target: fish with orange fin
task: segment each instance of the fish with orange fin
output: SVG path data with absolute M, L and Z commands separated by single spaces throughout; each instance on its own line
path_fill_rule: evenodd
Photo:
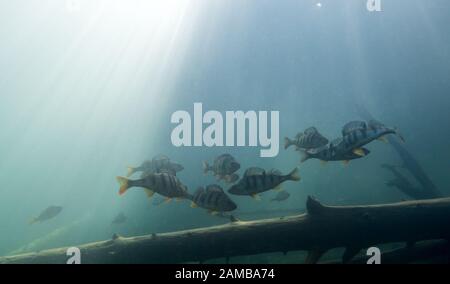
M 272 170 L 267 172 L 263 169 L 256 167 L 251 168 L 247 169 L 240 181 L 231 187 L 228 192 L 235 195 L 246 195 L 251 196 L 256 199 L 259 199 L 259 193 L 274 189 L 280 189 L 281 184 L 286 181 L 299 181 L 300 177 L 298 172 L 298 168 L 296 168 L 288 174 L 286 175 L 281 174 L 278 170 Z
M 313 149 L 322 147 L 328 144 L 328 139 L 319 133 L 319 131 L 314 127 L 309 127 L 303 132 L 296 135 L 294 139 L 291 139 L 285 136 L 285 141 L 284 148 L 286 149 L 291 146 L 295 146 L 296 150 L 307 149 Z
M 228 196 L 219 185 L 215 184 L 206 186 L 206 188 L 200 187 L 197 190 L 193 195 L 191 207 L 200 207 L 206 209 L 208 209 L 211 214 L 215 214 L 220 213 L 227 212 L 235 210 L 237 206 Z
M 374 120 L 367 122 L 361 121 L 355 121 L 347 123 L 343 128 L 342 131 L 345 147 L 349 149 L 357 149 L 375 140 L 380 140 L 385 141 L 384 135 L 394 134 L 398 136 L 403 143 L 405 141 L 403 137 L 399 132 L 397 128 L 393 127 L 388 127 L 381 123 Z
M 235 172 L 240 169 L 240 165 L 232 155 L 228 154 L 222 154 L 214 159 L 214 161 L 212 165 L 205 161 L 203 163 L 203 170 L 205 174 L 211 171 L 218 181 L 222 180 L 228 183 L 234 183 L 239 179 L 239 175 Z
M 177 177 L 167 173 L 157 173 L 153 174 L 150 174 L 141 179 L 135 180 L 128 179 L 124 177 L 117 177 L 117 181 L 119 182 L 120 186 L 119 194 L 122 195 L 126 193 L 130 188 L 135 187 L 139 187 L 144 189 L 148 197 L 150 198 L 156 193 L 165 197 L 166 197 L 166 201 L 170 201 L 172 198 L 181 199 L 191 199 L 192 197 L 189 193 L 186 186 L 182 184 L 180 180 Z
M 348 149 L 346 146 L 343 138 L 337 138 L 325 146 L 320 148 L 301 151 L 302 157 L 301 162 L 311 159 L 317 159 L 323 162 L 334 161 L 343 161 L 346 165 L 349 161 L 362 158 L 370 154 L 369 150 L 365 148 L 352 149 Z

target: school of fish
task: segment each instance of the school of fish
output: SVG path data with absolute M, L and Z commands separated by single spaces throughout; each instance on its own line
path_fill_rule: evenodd
M 126 177 L 116 177 L 120 185 L 119 194 L 123 195 L 131 188 L 142 188 L 150 199 L 155 193 L 165 199 L 157 203 L 168 202 L 174 198 L 178 200 L 189 200 L 193 208 L 202 208 L 213 214 L 221 214 L 235 210 L 237 206 L 228 194 L 239 196 L 249 196 L 260 201 L 260 194 L 273 190 L 277 192 L 276 196 L 270 200 L 280 202 L 288 199 L 290 194 L 280 188 L 282 184 L 289 181 L 296 182 L 300 181 L 299 169 L 295 167 L 291 172 L 284 174 L 275 169 L 267 170 L 257 167 L 248 167 L 241 176 L 237 172 L 242 168 L 237 159 L 228 153 L 217 156 L 210 164 L 207 160 L 202 162 L 202 168 L 205 175 L 211 173 L 218 181 L 230 186 L 226 191 L 218 184 L 211 184 L 198 187 L 195 192 L 190 192 L 177 176 L 177 173 L 183 170 L 183 166 L 170 160 L 167 156 L 159 155 L 150 160 L 144 161 L 140 166 L 128 168 L 128 173 Z M 285 138 L 285 150 L 294 145 L 296 151 L 301 153 L 301 163 L 311 159 L 317 159 L 323 162 L 340 161 L 348 165 L 349 161 L 366 157 L 372 152 L 365 147 L 375 140 L 386 141 L 385 135 L 396 134 L 402 142 L 404 140 L 396 128 L 387 126 L 377 121 L 352 121 L 344 125 L 341 131 L 341 137 L 330 140 L 324 136 L 314 127 L 310 127 L 296 135 L 293 139 Z M 405 188 L 408 184 L 402 183 L 398 179 L 386 185 Z M 140 179 L 130 179 L 131 175 L 141 172 Z M 124 219 L 122 215 L 117 217 L 121 220 Z
M 299 169 L 295 167 L 291 172 L 284 174 L 276 169 L 266 170 L 259 167 L 248 167 L 241 176 L 237 173 L 242 167 L 236 158 L 226 153 L 215 158 L 211 163 L 207 161 L 201 162 L 204 175 L 211 173 L 218 182 L 222 182 L 229 187 L 226 191 L 218 184 L 210 184 L 203 186 L 198 186 L 195 192 L 190 192 L 178 177 L 177 173 L 185 169 L 182 165 L 171 160 L 166 155 L 158 155 L 136 167 L 129 167 L 126 177 L 118 176 L 117 180 L 120 186 L 118 194 L 122 195 L 132 188 L 142 188 L 149 199 L 158 194 L 160 199 L 153 199 L 153 205 L 169 202 L 173 199 L 190 201 L 193 208 L 202 208 L 214 215 L 234 211 L 238 207 L 229 195 L 242 196 L 249 196 L 257 200 L 261 199 L 260 194 L 273 190 L 277 193 L 270 201 L 282 202 L 289 198 L 290 194 L 281 188 L 282 184 L 289 181 L 296 182 L 300 181 Z M 368 156 L 371 152 L 366 146 L 376 140 L 387 142 L 386 135 L 397 135 L 403 143 L 403 138 L 396 127 L 389 127 L 375 120 L 368 121 L 350 121 L 341 128 L 341 136 L 330 141 L 318 131 L 316 127 L 310 127 L 296 135 L 293 139 L 286 137 L 284 148 L 288 150 L 292 145 L 301 155 L 301 163 L 311 159 L 316 159 L 322 162 L 341 161 L 346 165 L 352 160 L 360 159 Z M 414 186 L 399 172 L 395 166 L 387 165 L 382 165 L 382 167 L 392 172 L 396 178 L 386 182 L 387 186 L 397 188 L 405 194 L 414 198 L 424 198 L 428 197 L 424 191 Z M 43 223 L 56 217 L 63 211 L 63 206 L 49 206 L 38 215 L 30 220 L 29 224 Z M 127 217 L 122 211 L 112 221 L 111 225 L 120 225 L 127 221 Z M 137 179 L 130 178 L 137 173 L 141 173 Z

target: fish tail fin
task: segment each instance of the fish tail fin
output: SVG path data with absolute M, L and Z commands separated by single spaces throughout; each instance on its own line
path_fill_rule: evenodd
M 32 225 L 36 223 L 37 223 L 38 219 L 37 221 L 37 218 L 33 217 L 35 218 L 33 218 L 30 220 L 29 220 L 28 224 L 31 225 Z
M 129 180 L 127 178 L 118 176 L 120 177 L 118 177 L 116 178 L 120 185 L 119 195 L 123 195 L 129 188 Z
M 206 175 L 210 169 L 209 165 L 207 161 L 203 161 L 202 164 L 204 174 Z
M 301 155 L 301 157 L 300 162 L 302 163 L 311 158 L 311 156 L 305 151 L 300 151 Z
M 284 140 L 284 149 L 286 149 L 290 147 L 292 144 L 293 146 L 293 141 L 287 137 L 285 137 Z
M 295 181 L 299 181 L 301 178 L 299 174 L 299 171 L 297 167 L 288 175 L 290 180 Z
M 132 175 L 136 172 L 136 168 L 130 166 L 128 167 L 127 168 L 127 173 L 126 177 L 130 177 Z

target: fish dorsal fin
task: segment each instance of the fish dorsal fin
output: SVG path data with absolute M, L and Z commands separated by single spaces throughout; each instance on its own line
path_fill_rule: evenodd
M 342 129 L 342 135 L 345 136 L 357 130 L 367 129 L 367 125 L 365 121 L 351 121 L 344 125 Z
M 372 129 L 383 128 L 387 127 L 382 123 L 378 121 L 374 120 L 370 120 L 368 123 L 368 127 Z
M 265 170 L 261 168 L 257 167 L 251 167 L 246 170 L 244 175 L 247 176 L 257 175 L 261 175 L 264 174 Z
M 227 154 L 222 154 L 216 158 L 233 158 L 233 156 L 229 154 L 225 153 Z
M 282 174 L 279 170 L 275 169 L 271 169 L 269 173 L 275 175 L 282 175 Z
M 234 157 L 229 154 L 223 154 L 221 155 L 216 158 L 214 162 L 219 164 L 224 163 L 229 161 L 233 161 L 235 160 Z
M 223 192 L 223 190 L 219 185 L 215 184 L 211 185 L 208 185 L 206 188 L 206 192 Z
M 195 196 L 196 195 L 203 193 L 205 191 L 204 187 L 200 187 L 202 186 L 198 187 L 197 188 L 195 192 Z
M 153 160 L 170 160 L 167 156 L 162 154 L 159 154 L 155 156 L 154 155 Z
M 318 133 L 318 130 L 314 127 L 311 127 L 307 128 L 305 131 L 304 129 L 304 134 L 308 134 L 307 135 L 311 134 Z

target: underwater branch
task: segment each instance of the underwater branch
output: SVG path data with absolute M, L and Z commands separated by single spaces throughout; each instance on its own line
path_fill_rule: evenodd
M 326 206 L 309 196 L 307 202 L 307 213 L 301 215 L 253 221 L 240 221 L 233 218 L 229 224 L 176 232 L 133 237 L 121 237 L 115 234 L 112 239 L 78 246 L 81 251 L 81 263 L 177 263 L 193 261 L 203 262 L 209 259 L 266 253 L 304 250 L 309 251 L 307 263 L 316 263 L 325 252 L 331 249 L 341 247 L 346 248 L 342 261 L 349 262 L 362 249 L 382 243 L 405 242 L 412 244 L 421 240 L 450 239 L 450 198 L 410 201 L 390 204 L 359 206 Z M 67 259 L 66 252 L 67 248 L 58 248 L 39 252 L 0 258 L 0 263 L 66 263 Z

